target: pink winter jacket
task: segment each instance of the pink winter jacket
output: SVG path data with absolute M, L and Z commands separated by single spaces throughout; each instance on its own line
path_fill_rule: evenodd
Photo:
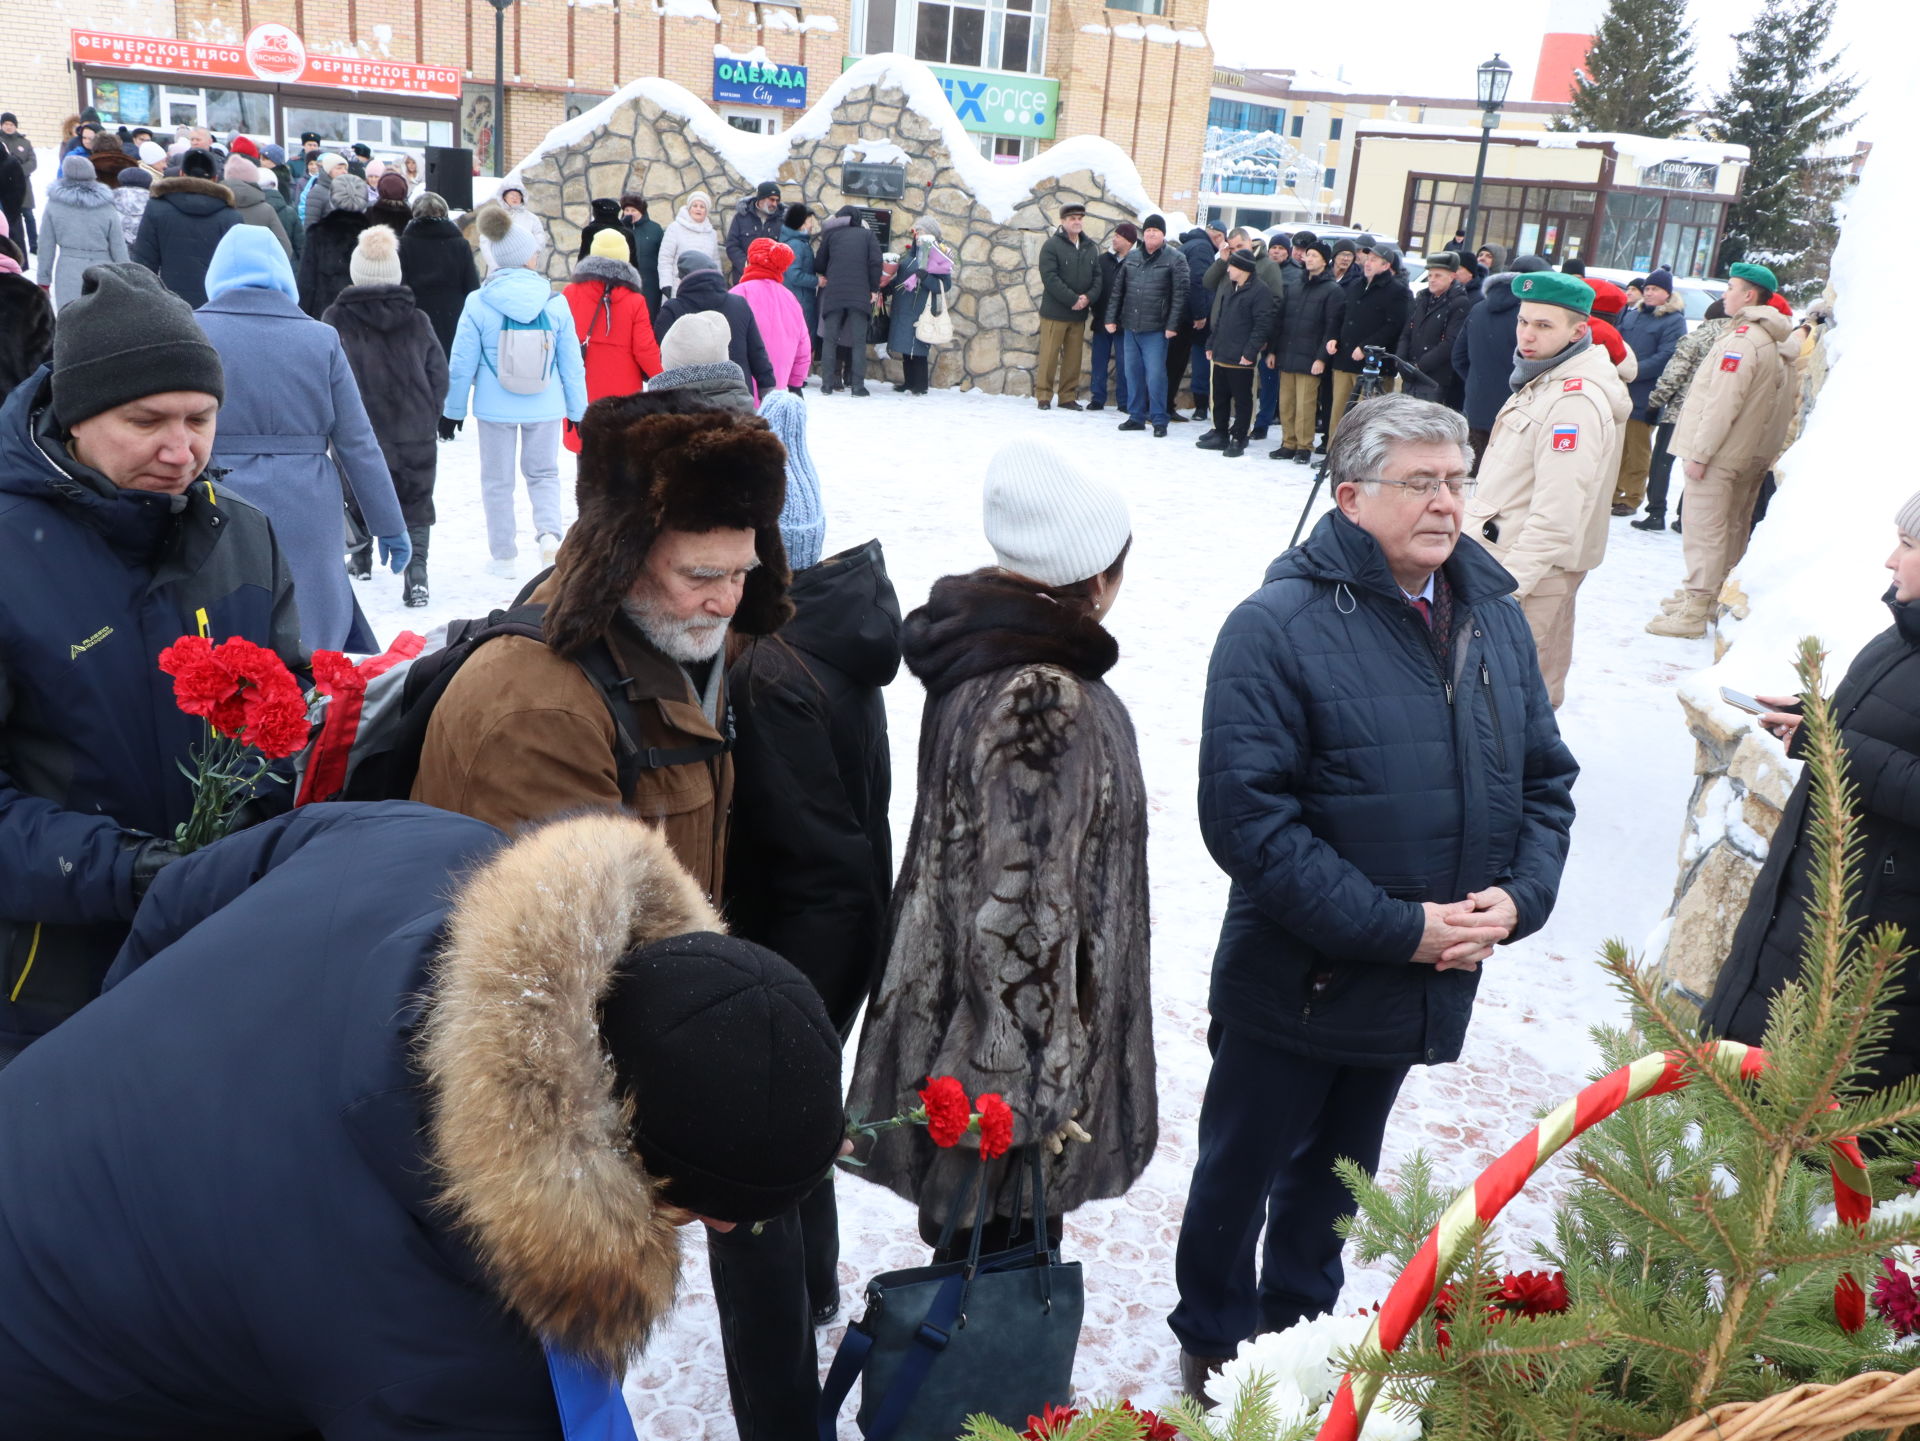
M 753 312 L 777 382 L 789 386 L 803 386 L 812 360 L 812 346 L 804 313 L 797 299 L 782 281 L 768 279 L 752 279 L 734 286 L 730 292 L 746 299 Z

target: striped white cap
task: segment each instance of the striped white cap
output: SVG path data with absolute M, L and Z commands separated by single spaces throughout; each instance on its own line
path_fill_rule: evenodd
M 1000 567 L 1052 587 L 1070 585 L 1105 572 L 1118 556 L 1132 533 L 1125 500 L 1114 486 L 1083 474 L 1062 452 L 1041 443 L 1021 441 L 1002 448 L 988 464 L 984 490 L 984 529 Z

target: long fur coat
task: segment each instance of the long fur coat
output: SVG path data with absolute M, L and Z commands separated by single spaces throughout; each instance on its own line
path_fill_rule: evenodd
M 904 627 L 905 662 L 927 688 L 913 829 L 890 916 L 891 943 L 879 994 L 863 1029 L 849 1106 L 873 1120 L 912 1105 L 927 1076 L 952 1075 L 973 1095 L 999 1092 L 1016 1112 L 1016 1147 L 1030 1146 L 1075 1117 L 1094 1138 L 1047 1159 L 1048 1205 L 1056 1213 L 1124 1193 L 1149 1163 L 1157 1140 L 1147 889 L 1145 796 L 1134 732 L 1126 708 L 1102 678 L 1118 659 L 1114 640 L 1103 628 L 1003 574 L 987 571 L 942 579 Z M 881 1135 L 864 1175 L 920 1203 L 923 1235 L 934 1235 L 977 1159 L 976 1142 L 939 1152 L 919 1127 Z M 1010 1214 L 1014 1175 L 1029 1159 L 1018 1150 L 988 1168 L 1000 1213 Z

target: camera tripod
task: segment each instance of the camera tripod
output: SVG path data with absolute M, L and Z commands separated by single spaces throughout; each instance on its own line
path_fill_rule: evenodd
M 1386 393 L 1384 383 L 1389 377 L 1386 367 L 1390 364 L 1396 373 L 1405 378 L 1409 389 L 1418 385 L 1436 393 L 1439 387 L 1418 368 L 1379 346 L 1365 346 L 1363 369 L 1358 375 L 1339 418 L 1330 418 L 1329 432 L 1337 430 L 1338 424 L 1359 403 Z M 1330 439 L 1328 456 L 1316 469 L 1310 491 L 1288 546 L 1288 550 L 1298 544 L 1330 466 Z

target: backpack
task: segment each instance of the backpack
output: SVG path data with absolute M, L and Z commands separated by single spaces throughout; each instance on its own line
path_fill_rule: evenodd
M 503 389 L 513 394 L 538 395 L 546 389 L 556 362 L 555 328 L 544 304 L 535 323 L 522 323 L 502 314 L 498 345 L 498 361 L 487 360 L 484 345 L 480 354 Z
M 403 635 L 387 653 L 362 669 L 369 676 L 364 695 L 337 696 L 329 702 L 321 735 L 297 761 L 296 802 L 406 800 L 411 796 L 433 710 L 462 666 L 481 645 L 498 637 L 512 635 L 543 642 L 543 604 L 522 602 L 480 618 L 450 621 L 443 648 L 423 653 L 424 641 L 416 635 Z M 631 794 L 643 771 L 709 761 L 732 750 L 733 730 L 730 707 L 721 727 L 724 738 L 676 748 L 640 747 L 630 722 L 636 700 L 605 642 L 597 642 L 575 660 L 605 702 L 614 728 L 617 781 L 622 798 Z M 544 576 L 528 584 L 529 593 Z

